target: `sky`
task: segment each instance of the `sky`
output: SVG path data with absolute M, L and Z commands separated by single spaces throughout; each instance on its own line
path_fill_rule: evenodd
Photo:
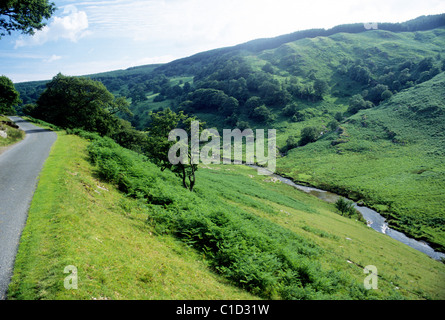
M 15 32 L 0 39 L 0 74 L 8 77 L 15 83 L 27 81 L 48 80 L 60 72 L 70 76 L 90 74 L 127 68 L 142 65 L 168 62 L 204 51 L 239 44 L 254 39 L 271 37 L 312 28 L 329 28 L 344 23 L 402 22 L 424 15 L 445 13 L 445 0 L 368 0 L 364 1 L 350 0 L 308 0 L 304 1 L 288 0 L 87 0 L 83 1 L 63 0 L 52 0 L 58 9 L 47 22 L 47 26 L 31 36 Z

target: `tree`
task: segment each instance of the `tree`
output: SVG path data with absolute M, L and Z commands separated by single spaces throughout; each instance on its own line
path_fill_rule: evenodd
M 265 80 L 258 88 L 260 95 L 264 102 L 266 104 L 270 106 L 276 106 L 285 105 L 291 100 L 291 96 L 287 90 L 285 89 L 282 90 L 280 83 L 276 80 Z
M 45 19 L 49 19 L 56 10 L 55 4 L 46 0 L 5 0 L 0 2 L 0 38 L 6 35 L 10 35 L 12 31 L 20 31 L 24 34 L 31 35 L 35 34 L 35 30 L 41 30 L 46 24 L 42 21 Z
M 286 145 L 282 148 L 281 147 L 281 152 L 286 154 L 288 151 L 297 147 L 298 147 L 299 143 L 296 136 L 292 135 L 288 137 L 286 141 Z
M 317 139 L 319 135 L 319 131 L 316 127 L 312 126 L 310 126 L 302 129 L 301 133 L 301 137 L 299 143 L 300 146 L 303 146 L 309 143 L 315 142 Z
M 350 98 L 349 103 L 349 107 L 347 111 L 352 114 L 354 114 L 358 112 L 359 110 L 366 109 L 373 107 L 373 106 L 372 102 L 364 100 L 362 95 L 358 94 L 355 95 Z
M 5 76 L 0 76 L 0 114 L 10 115 L 14 115 L 16 112 L 14 106 L 22 102 L 19 97 L 19 92 L 15 88 L 13 82 L 9 78 Z
M 287 117 L 291 117 L 296 114 L 296 113 L 298 110 L 298 105 L 295 103 L 293 103 L 288 105 L 282 110 L 282 114 Z
M 376 105 L 380 103 L 383 100 L 382 95 L 387 89 L 388 91 L 388 85 L 378 84 L 372 88 L 368 91 L 368 95 L 366 97 L 367 100 L 369 100 Z
M 350 217 L 356 214 L 357 214 L 356 210 L 352 201 L 349 201 L 342 197 L 340 197 L 335 203 L 335 207 L 340 211 L 342 215 Z
M 327 93 L 329 89 L 329 87 L 328 83 L 324 80 L 316 79 L 313 86 L 315 96 L 319 98 L 319 99 L 323 99 L 323 95 Z
M 275 120 L 275 116 L 273 114 L 265 105 L 261 105 L 253 110 L 251 117 L 256 120 L 265 123 L 269 123 Z
M 330 121 L 327 126 L 331 131 L 335 131 L 338 127 L 339 126 L 339 122 L 335 119 L 334 119 Z
M 393 95 L 391 91 L 387 89 L 388 90 L 383 91 L 381 95 L 382 100 L 387 100 L 393 96 L 391 95 Z
M 117 130 L 119 125 L 116 113 L 120 112 L 130 114 L 128 107 L 129 104 L 124 97 L 115 98 L 106 88 L 101 82 L 86 78 L 65 76 L 59 73 L 46 86 L 46 88 L 37 101 L 37 105 L 32 111 L 31 115 L 64 128 L 72 129 L 77 128 L 88 131 L 97 132 L 102 135 L 106 135 L 111 136 L 115 130 Z
M 219 111 L 224 115 L 230 115 L 234 113 L 238 108 L 239 104 L 238 100 L 233 97 L 228 97 L 224 99 L 220 107 L 219 106 Z
M 170 132 L 174 129 L 184 129 L 190 137 L 191 126 L 191 122 L 198 120 L 194 117 L 189 117 L 181 111 L 177 114 L 168 108 L 167 109 L 154 113 L 150 113 L 151 120 L 150 125 L 147 129 L 148 133 L 148 140 L 146 154 L 150 158 L 160 167 L 162 171 L 169 169 L 181 178 L 183 186 L 192 192 L 196 181 L 195 173 L 198 169 L 198 164 L 195 164 L 192 157 L 191 138 L 187 143 L 188 150 L 187 155 L 188 159 L 186 163 L 179 162 L 176 164 L 171 163 L 169 157 L 169 151 L 175 142 L 168 139 Z M 201 122 L 200 130 L 202 130 L 203 123 Z
M 248 114 L 252 114 L 255 108 L 259 107 L 262 103 L 261 98 L 256 96 L 252 96 L 246 101 L 244 107 L 247 113 Z

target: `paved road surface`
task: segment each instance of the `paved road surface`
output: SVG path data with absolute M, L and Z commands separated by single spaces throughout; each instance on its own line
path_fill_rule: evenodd
M 25 139 L 7 150 L 0 155 L 0 300 L 6 299 L 8 286 L 12 275 L 12 271 L 21 233 L 26 222 L 28 210 L 31 201 L 38 181 L 38 176 L 45 161 L 48 156 L 51 147 L 57 137 L 56 133 L 35 126 L 30 123 L 25 121 L 18 117 L 11 117 L 26 133 Z

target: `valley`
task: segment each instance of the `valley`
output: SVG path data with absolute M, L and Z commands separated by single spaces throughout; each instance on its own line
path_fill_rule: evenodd
M 443 261 L 434 259 L 368 227 L 362 219 L 343 214 L 336 207 L 243 165 L 208 164 L 173 166 L 165 159 L 168 129 L 178 127 L 186 129 L 193 120 L 222 134 L 223 129 L 276 129 L 276 173 L 297 183 L 329 191 L 373 209 L 385 218 L 389 227 L 417 240 L 426 242 L 437 252 L 445 253 L 445 95 L 445 18 L 445 14 L 414 19 L 400 24 L 379 24 L 379 28 L 368 30 L 362 24 L 342 25 L 328 30 L 314 29 L 200 53 L 165 64 L 149 65 L 73 78 L 59 74 L 50 81 L 15 83 L 23 102 L 16 112 L 58 132 L 59 137 L 37 191 L 45 193 L 34 198 L 11 289 L 13 299 L 45 299 L 106 297 L 110 299 L 169 298 L 314 299 L 444 299 L 445 271 Z M 61 265 L 75 265 L 82 271 L 83 289 L 68 292 L 57 286 Z M 378 271 L 378 290 L 363 289 L 364 269 L 374 265 Z M 76 104 L 80 100 L 90 107 L 90 92 L 98 92 L 105 106 L 89 113 Z M 165 258 L 161 265 L 148 260 L 147 256 L 157 256 L 161 251 Z M 63 250 L 55 249 L 58 236 L 68 246 Z M 49 256 L 39 256 L 39 242 L 43 242 Z M 74 190 L 70 205 L 58 202 L 69 197 L 70 190 Z M 109 279 L 113 271 L 129 279 Z M 61 97 L 57 85 L 71 95 Z M 57 237 L 50 237 L 44 229 L 56 231 Z M 70 85 L 89 90 L 65 90 Z M 46 205 L 42 199 L 50 197 L 54 201 Z M 169 259 L 176 259 L 178 267 L 172 267 Z M 156 249 L 143 245 L 148 240 Z M 29 274 L 32 265 L 41 266 Z M 44 276 L 45 265 L 52 271 Z M 98 254 L 103 245 L 107 254 Z M 55 216 L 48 220 L 50 210 Z

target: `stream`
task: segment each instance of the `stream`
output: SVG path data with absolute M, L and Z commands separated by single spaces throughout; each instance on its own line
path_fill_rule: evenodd
M 413 239 L 398 231 L 389 228 L 385 218 L 381 216 L 378 212 L 364 206 L 360 206 L 354 201 L 354 206 L 361 214 L 367 222 L 367 225 L 378 232 L 385 234 L 396 240 L 397 240 L 413 248 L 426 254 L 436 260 L 445 259 L 445 254 L 434 250 L 426 242 Z M 291 180 L 275 174 L 271 174 L 270 176 L 275 178 L 284 183 L 307 193 L 315 196 L 320 199 L 330 203 L 335 203 L 341 196 L 327 191 L 315 188 L 296 184 Z M 250 167 L 257 169 L 265 169 L 254 165 L 247 165 Z

